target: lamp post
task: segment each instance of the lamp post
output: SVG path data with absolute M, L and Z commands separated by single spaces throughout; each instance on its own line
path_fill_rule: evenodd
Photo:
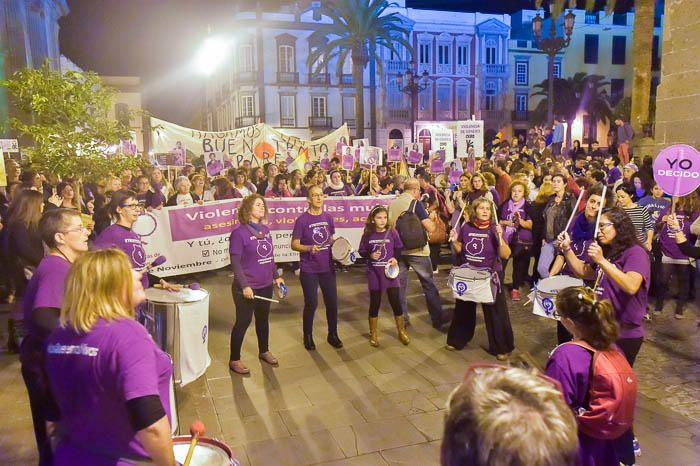
M 410 62 L 408 69 L 403 73 L 397 73 L 397 86 L 400 91 L 411 96 L 411 109 L 410 113 L 411 121 L 411 141 L 414 142 L 416 140 L 415 135 L 415 100 L 418 94 L 428 87 L 428 73 L 425 69 L 421 75 L 413 72 L 413 67 L 414 63 Z
M 533 18 L 532 23 L 533 33 L 537 47 L 548 55 L 548 96 L 547 119 L 548 123 L 553 121 L 554 95 L 553 88 L 554 80 L 554 60 L 557 53 L 569 46 L 575 20 L 575 14 L 570 10 L 565 16 L 564 21 L 565 37 L 561 37 L 557 36 L 555 26 L 555 19 L 550 16 L 550 26 L 549 37 L 542 37 L 542 30 L 543 20 L 539 13 Z

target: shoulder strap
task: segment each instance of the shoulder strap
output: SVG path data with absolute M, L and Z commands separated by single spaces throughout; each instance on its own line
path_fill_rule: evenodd
M 417 201 L 415 200 L 416 199 L 412 200 L 409 206 L 408 212 L 409 211 L 415 213 L 415 210 Z
M 571 344 L 582 347 L 595 354 L 598 350 L 597 350 L 583 340 L 574 340 L 564 343 L 565 344 Z

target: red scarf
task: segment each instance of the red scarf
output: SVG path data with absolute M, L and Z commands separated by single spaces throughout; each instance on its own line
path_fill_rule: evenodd
M 476 228 L 481 229 L 486 229 L 490 226 L 491 222 L 491 220 L 485 220 L 475 219 L 471 222 Z

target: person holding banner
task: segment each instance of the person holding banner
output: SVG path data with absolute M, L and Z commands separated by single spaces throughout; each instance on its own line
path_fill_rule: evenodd
M 330 172 L 330 182 L 323 192 L 327 196 L 353 196 L 354 193 L 351 187 L 344 183 L 343 183 L 341 171 L 336 169 Z
M 166 206 L 185 206 L 192 205 L 201 201 L 198 195 L 190 191 L 191 183 L 187 177 L 183 176 L 179 176 L 175 182 L 175 186 L 176 192 L 167 200 Z
M 309 187 L 307 199 L 308 207 L 307 211 L 298 217 L 295 223 L 292 235 L 291 249 L 300 253 L 300 279 L 304 296 L 303 325 L 304 345 L 307 350 L 315 350 L 315 344 L 313 338 L 313 321 L 318 302 L 317 292 L 320 286 L 325 304 L 328 330 L 327 340 L 330 345 L 338 349 L 344 346 L 338 335 L 337 330 L 338 308 L 335 270 L 332 262 L 331 249 L 334 239 L 335 229 L 333 216 L 323 211 L 324 198 L 323 189 L 317 185 Z
M 484 198 L 478 198 L 468 208 L 468 221 L 458 231 L 452 229 L 449 240 L 457 253 L 462 255 L 462 261 L 469 269 L 484 270 L 499 274 L 493 304 L 481 303 L 483 310 L 489 345 L 488 351 L 496 356 L 498 360 L 505 361 L 514 348 L 514 338 L 503 286 L 503 268 L 501 260 L 507 260 L 512 253 L 508 244 L 503 238 L 503 230 L 494 217 L 495 207 L 491 200 Z M 462 350 L 473 337 L 476 324 L 476 302 L 456 299 L 453 319 L 447 333 L 447 348 Z
M 266 217 L 267 206 L 264 198 L 257 193 L 243 199 L 238 210 L 238 218 L 240 225 L 231 232 L 229 239 L 229 249 L 234 277 L 232 285 L 232 293 L 236 311 L 236 320 L 231 332 L 229 367 L 236 374 L 247 374 L 251 371 L 241 362 L 241 349 L 244 337 L 254 315 L 255 317 L 255 327 L 258 340 L 259 359 L 271 365 L 277 365 L 278 361 L 269 350 L 269 320 L 270 302 L 273 292 L 273 284 L 279 287 L 284 284 L 284 280 L 278 275 L 274 260 L 274 250 L 271 233 L 268 226 L 262 223 Z
M 274 183 L 267 189 L 265 193 L 265 197 L 270 198 L 284 198 L 293 197 L 290 191 L 289 191 L 287 183 L 288 179 L 287 175 L 279 174 L 274 177 Z

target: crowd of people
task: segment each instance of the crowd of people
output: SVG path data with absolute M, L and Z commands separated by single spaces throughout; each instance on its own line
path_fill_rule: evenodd
M 144 289 L 155 284 L 176 291 L 180 286 L 153 276 L 140 237 L 131 230 L 141 211 L 239 198 L 238 223 L 229 236 L 235 321 L 231 331 L 229 369 L 236 374 L 250 374 L 240 352 L 246 332 L 254 317 L 259 359 L 271 365 L 279 365 L 269 346 L 270 299 L 287 288 L 274 259 L 274 246 L 266 218 L 269 198 L 306 198 L 309 208 L 295 220 L 290 247 L 301 256 L 296 266 L 304 300 L 302 316 L 303 347 L 315 351 L 313 325 L 320 287 L 325 307 L 328 345 L 343 348 L 338 329 L 338 293 L 332 248 L 337 238 L 333 217 L 324 210 L 324 199 L 333 196 L 391 196 L 370 210 L 359 247 L 367 278 L 369 344 L 379 348 L 378 323 L 382 294 L 388 297 L 400 342 L 408 346 L 411 321 L 407 293 L 411 269 L 416 273 L 434 329 L 446 332 L 446 350 L 459 351 L 475 336 L 477 304 L 483 308 L 489 351 L 500 361 L 508 361 L 517 344 L 508 313 L 540 281 L 563 274 L 581 279 L 584 286 L 568 288 L 556 298 L 558 346 L 545 368 L 549 378 L 501 366 L 471 369 L 449 401 L 442 452 L 443 465 L 493 464 L 497 449 L 508 464 L 632 464 L 639 449 L 628 418 L 622 418 L 615 435 L 582 415 L 589 407 L 590 369 L 600 354 L 620 354 L 631 371 L 644 340 L 644 322 L 663 312 L 672 276 L 678 285 L 674 316 L 680 320 L 695 291 L 694 260 L 700 253 L 694 244 L 700 231 L 700 194 L 696 192 L 676 199 L 667 197 L 652 177 L 652 157 L 644 156 L 639 166 L 601 149 L 594 141 L 586 152 L 577 140 L 564 154 L 555 125 L 553 131 L 534 128 L 525 137 L 490 141 L 484 158 L 463 158 L 446 165 L 443 172 L 433 173 L 424 165 L 391 164 L 343 170 L 337 157 L 330 158 L 329 169 L 291 170 L 285 161 L 254 167 L 248 161 L 212 179 L 203 167 L 187 165 L 174 175 L 155 167 L 130 170 L 90 183 L 8 165 L 8 186 L 0 201 L 0 252 L 9 265 L 2 286 L 7 300 L 16 302 L 10 325 L 11 343 L 20 354 L 42 464 L 107 464 L 117 458 L 174 465 L 169 440 L 167 383 L 172 369 L 166 354 L 156 347 L 139 321 L 144 304 Z M 453 284 L 462 276 L 481 286 L 480 290 L 462 290 L 453 286 L 454 311 L 444 309 L 433 276 L 448 269 Z M 517 422 L 528 422 L 532 431 L 547 431 L 547 445 L 532 449 L 504 431 Z M 108 413 L 112 423 L 108 435 L 93 422 L 92 413 Z M 49 440 L 66 431 L 55 450 Z M 507 284 L 505 270 L 511 261 L 512 281 Z

